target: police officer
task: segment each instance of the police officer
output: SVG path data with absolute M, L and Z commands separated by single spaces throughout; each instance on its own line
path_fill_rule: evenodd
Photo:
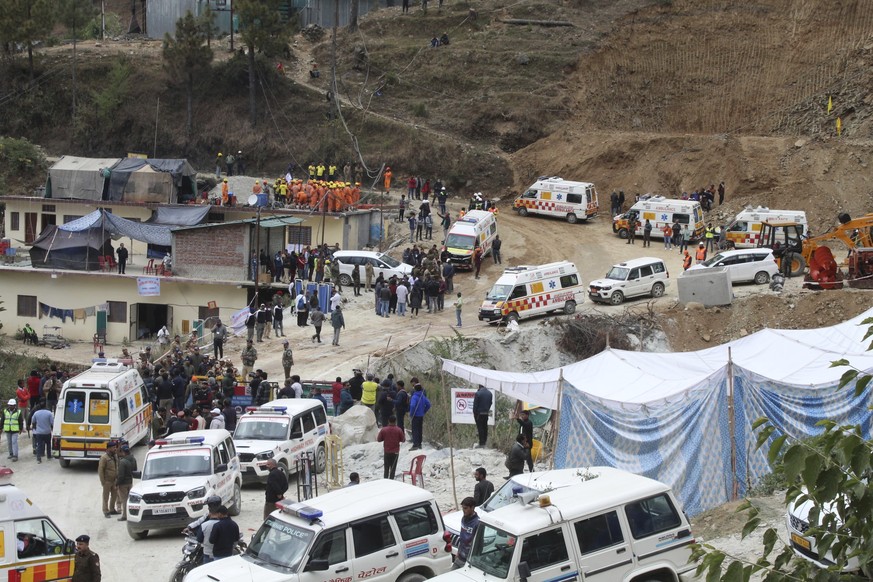
M 74 558 L 74 572 L 70 582 L 101 582 L 101 573 L 99 556 L 89 549 L 90 537 L 87 535 L 80 535 L 76 540 L 76 552 Z
M 283 343 L 282 365 L 284 370 L 285 378 L 286 380 L 290 378 L 290 370 L 294 363 L 293 352 L 289 345 L 287 338 Z

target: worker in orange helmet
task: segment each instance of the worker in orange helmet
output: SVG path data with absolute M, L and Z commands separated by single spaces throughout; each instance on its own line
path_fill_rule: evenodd
M 390 167 L 386 167 L 384 174 L 384 184 L 385 192 L 388 193 L 390 192 L 391 183 L 393 175 Z
M 262 191 L 261 187 L 260 182 L 256 180 L 252 189 L 252 193 L 256 195 L 261 193 Z

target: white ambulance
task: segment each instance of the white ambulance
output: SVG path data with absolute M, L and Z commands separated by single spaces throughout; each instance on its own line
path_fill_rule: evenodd
M 594 184 L 585 182 L 568 181 L 558 177 L 541 177 L 514 201 L 513 207 L 521 217 L 530 214 L 540 214 L 563 218 L 572 224 L 580 221 L 585 221 L 596 216 L 599 206 L 598 197 Z
M 422 488 L 397 481 L 380 479 L 338 489 L 303 502 L 282 500 L 256 533 L 244 554 L 223 559 L 195 568 L 184 578 L 185 582 L 357 582 L 366 579 L 370 582 L 420 582 L 448 571 L 452 564 L 451 534 L 444 531 L 440 511 L 432 493 Z
M 613 221 L 613 232 L 617 233 L 621 239 L 628 239 L 629 218 L 636 218 L 636 235 L 642 236 L 646 219 L 652 224 L 651 238 L 664 238 L 664 234 L 661 230 L 665 224 L 672 226 L 674 222 L 678 222 L 681 228 L 688 224 L 692 234 L 692 240 L 699 239 L 704 233 L 705 227 L 703 209 L 698 201 L 673 199 L 668 199 L 662 196 L 653 196 L 647 199 L 638 201 L 625 213 L 617 215 Z
M 295 399 L 278 399 L 257 407 L 248 408 L 247 413 L 239 418 L 233 438 L 240 460 L 243 483 L 256 482 L 266 482 L 269 472 L 266 465 L 268 460 L 276 460 L 279 469 L 287 476 L 297 471 L 296 461 L 302 453 L 312 453 L 317 473 L 323 472 L 326 466 L 325 437 L 331 433 L 324 407 L 319 400 L 307 398 Z
M 729 245 L 738 248 L 753 248 L 757 246 L 760 237 L 762 222 L 781 223 L 797 223 L 802 226 L 804 235 L 808 233 L 808 224 L 806 215 L 804 211 L 784 210 L 772 210 L 766 207 L 753 208 L 748 206 L 739 213 L 727 227 L 725 238 Z
M 681 506 L 667 485 L 654 480 L 609 467 L 592 467 L 585 470 L 587 478 L 584 482 L 544 493 L 533 491 L 519 493 L 515 502 L 490 512 L 479 513 L 480 519 L 465 566 L 435 578 L 434 582 L 570 582 L 578 580 L 606 582 L 692 581 L 697 564 L 689 561 L 695 539 Z
M 572 314 L 578 304 L 584 301 L 586 289 L 575 265 L 570 262 L 564 261 L 536 266 L 522 266 L 507 268 L 488 293 L 480 308 L 478 317 L 480 321 L 516 320 L 554 311 L 562 311 L 567 314 Z
M 143 381 L 131 360 L 95 359 L 90 369 L 67 381 L 63 386 L 54 417 L 52 449 L 59 455 L 61 467 L 68 467 L 72 459 L 98 461 L 109 440 L 126 441 L 131 445 L 151 440 L 152 407 Z
M 449 230 L 443 248 L 448 252 L 448 260 L 457 268 L 471 269 L 473 252 L 476 246 L 480 246 L 483 251 L 483 257 L 491 252 L 491 245 L 497 234 L 497 223 L 495 215 L 489 211 L 477 210 L 471 210 L 452 224 Z
M 74 570 L 75 546 L 73 540 L 66 538 L 55 523 L 30 500 L 25 493 L 11 484 L 2 484 L 0 488 L 0 579 L 12 581 L 54 581 L 69 580 Z

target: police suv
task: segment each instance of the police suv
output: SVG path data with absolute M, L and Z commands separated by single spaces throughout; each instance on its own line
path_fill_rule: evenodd
M 274 459 L 286 476 L 297 471 L 296 462 L 301 454 L 312 453 L 316 472 L 321 473 L 326 467 L 325 437 L 331 433 L 324 407 L 318 399 L 277 399 L 259 407 L 249 407 L 246 414 L 239 418 L 233 438 L 239 454 L 243 483 L 259 481 L 266 482 L 269 471 L 266 467 L 267 460 Z
M 144 539 L 152 529 L 181 529 L 207 512 L 206 499 L 214 495 L 221 497 L 223 504 L 227 506 L 231 515 L 238 515 L 241 509 L 241 484 L 240 464 L 230 432 L 222 430 L 199 430 L 176 433 L 156 441 L 155 446 L 147 452 L 142 472 L 134 471 L 134 477 L 142 480 L 131 489 L 127 502 L 128 509 L 127 530 L 132 539 Z
M 696 564 L 688 562 L 694 540 L 688 521 L 669 487 L 657 481 L 609 467 L 591 467 L 584 482 L 543 493 L 536 491 L 525 492 L 519 486 L 516 502 L 487 513 L 479 513 L 480 522 L 464 567 L 437 577 L 434 582 L 469 582 L 521 580 L 527 582 L 566 582 L 581 580 L 603 582 L 684 581 L 693 579 Z
M 254 536 L 245 553 L 198 567 L 185 576 L 185 582 L 356 582 L 366 579 L 370 582 L 419 582 L 448 571 L 452 565 L 450 534 L 444 531 L 439 509 L 432 494 L 424 489 L 392 480 L 378 480 L 336 490 L 304 502 L 281 501 Z

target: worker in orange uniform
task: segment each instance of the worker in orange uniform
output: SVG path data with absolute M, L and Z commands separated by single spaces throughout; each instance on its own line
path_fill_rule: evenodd
M 683 266 L 683 270 L 687 271 L 691 266 L 692 264 L 692 258 L 687 248 L 684 252 Z
M 706 245 L 704 242 L 700 242 L 698 248 L 696 252 L 696 263 L 699 264 L 703 263 L 706 259 L 707 255 Z
M 384 184 L 385 192 L 388 193 L 390 192 L 391 183 L 393 175 L 390 167 L 386 167 L 384 175 Z
M 252 189 L 252 193 L 256 195 L 261 193 L 262 191 L 261 187 L 260 182 L 256 180 Z
M 223 179 L 221 194 L 221 206 L 227 206 L 228 204 L 229 188 L 227 178 Z

